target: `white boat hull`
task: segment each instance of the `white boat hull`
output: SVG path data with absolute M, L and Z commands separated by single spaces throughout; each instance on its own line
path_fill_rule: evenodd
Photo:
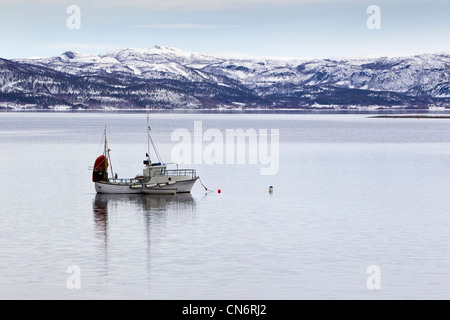
M 175 182 L 177 183 L 170 184 L 166 184 L 163 186 L 150 186 L 142 188 L 142 192 L 144 193 L 151 194 L 166 194 L 185 193 L 189 193 L 192 189 L 197 179 L 197 178 L 193 179 L 180 181 Z
M 137 194 L 142 193 L 142 192 L 141 188 L 131 188 L 131 184 L 117 184 L 106 182 L 95 182 L 95 188 L 97 193 L 108 194 Z
M 170 184 L 163 184 L 154 186 L 152 185 L 143 185 L 143 187 L 139 187 L 135 183 L 133 186 L 130 184 L 118 184 L 106 182 L 95 182 L 95 188 L 97 193 L 108 194 L 137 194 L 141 193 L 152 194 L 166 194 L 187 193 L 191 192 L 192 189 L 197 179 L 198 178 L 194 178 L 194 179 L 178 181 L 174 183 Z

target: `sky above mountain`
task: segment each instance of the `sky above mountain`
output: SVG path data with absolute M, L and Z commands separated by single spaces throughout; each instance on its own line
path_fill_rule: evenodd
M 450 44 L 447 40 L 450 29 L 450 2 L 446 0 L 419 1 L 415 0 L 343 0 L 177 0 L 69 0 L 0 0 L 0 57 L 9 58 L 50 57 L 69 50 L 92 54 L 98 54 L 117 49 L 130 47 L 141 48 L 155 45 L 172 46 L 185 50 L 210 54 L 246 54 L 254 56 L 293 57 L 366 57 L 421 54 L 428 53 L 450 52 Z

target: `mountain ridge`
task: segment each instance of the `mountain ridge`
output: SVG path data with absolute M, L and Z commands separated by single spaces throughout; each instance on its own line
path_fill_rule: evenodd
M 56 57 L 27 59 L 0 59 L 0 109 L 52 109 L 60 107 L 71 109 L 134 109 L 157 108 L 173 109 L 224 108 L 359 108 L 363 109 L 378 108 L 427 108 L 431 105 L 450 108 L 450 55 L 444 53 L 397 57 L 321 59 L 292 58 L 236 57 L 231 58 L 185 51 L 173 47 L 155 46 L 144 48 L 124 48 L 98 55 L 92 55 L 71 51 L 67 51 Z

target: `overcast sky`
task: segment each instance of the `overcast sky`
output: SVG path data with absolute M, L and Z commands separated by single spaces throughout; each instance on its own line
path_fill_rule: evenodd
M 92 54 L 98 54 L 126 47 L 141 48 L 155 45 L 170 46 L 189 51 L 211 54 L 228 53 L 278 57 L 351 57 L 384 56 L 450 52 L 450 0 L 419 1 L 415 0 L 382 0 L 376 1 L 354 0 L 150 0 L 0 0 L 0 58 L 18 58 L 55 56 L 69 50 Z M 373 13 L 366 13 L 370 5 L 376 5 L 380 10 L 378 30 L 369 28 L 367 22 L 374 23 Z M 79 20 L 74 20 L 73 11 L 66 13 L 70 5 L 77 5 L 80 10 Z M 80 30 L 68 28 L 68 21 L 72 28 L 79 22 Z

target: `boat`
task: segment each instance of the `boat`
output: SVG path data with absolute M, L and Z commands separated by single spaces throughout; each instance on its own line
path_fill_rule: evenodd
M 144 166 L 142 175 L 138 175 L 133 178 L 119 179 L 112 169 L 110 154 L 111 149 L 108 148 L 106 125 L 104 132 L 104 143 L 103 154 L 96 158 L 93 168 L 92 181 L 94 182 L 96 192 L 102 194 L 159 194 L 174 195 L 178 193 L 190 193 L 195 183 L 199 178 L 196 173 L 196 169 L 177 169 L 168 169 L 167 165 L 163 162 L 159 153 L 156 148 L 150 135 L 151 128 L 148 124 L 148 116 L 147 118 L 148 151 L 146 154 L 146 158 L 143 162 Z M 154 162 L 150 159 L 150 146 L 151 144 L 158 161 Z M 108 166 L 110 169 L 111 177 L 109 177 Z

